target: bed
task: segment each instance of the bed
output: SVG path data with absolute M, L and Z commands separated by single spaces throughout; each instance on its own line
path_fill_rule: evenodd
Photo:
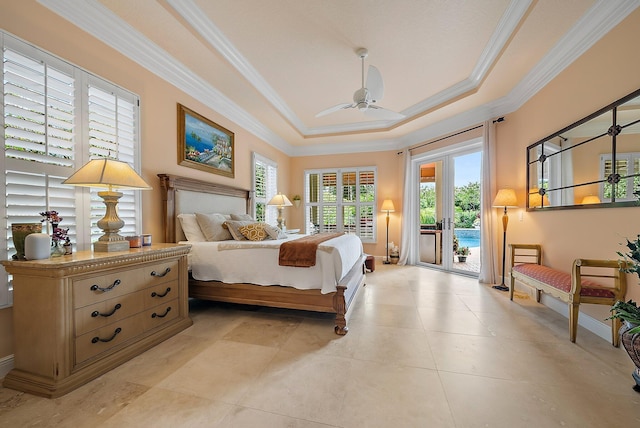
M 333 244 L 333 238 L 318 246 L 317 264 L 314 268 L 280 267 L 289 270 L 287 275 L 276 273 L 276 277 L 265 280 L 256 267 L 254 277 L 247 277 L 249 269 L 244 269 L 238 277 L 225 276 L 220 280 L 201 279 L 210 277 L 202 272 L 216 269 L 201 265 L 204 253 L 235 259 L 243 251 L 254 251 L 253 258 L 260 254 L 267 254 L 251 264 L 261 268 L 270 262 L 264 259 L 273 259 L 276 249 L 266 247 L 277 246 L 277 241 L 254 244 L 243 241 L 197 242 L 188 241 L 192 246 L 190 258 L 192 264 L 189 280 L 189 296 L 193 298 L 224 302 L 331 313 L 335 315 L 334 332 L 339 335 L 345 335 L 348 331 L 347 322 L 357 295 L 365 280 L 363 265 L 366 257 L 360 248 L 359 253 L 342 250 L 352 255 L 348 260 L 338 257 L 337 252 L 329 249 Z M 168 174 L 158 174 L 162 191 L 162 211 L 164 242 L 173 243 L 187 241 L 178 216 L 182 214 L 204 213 L 243 214 L 250 212 L 251 202 L 251 191 Z M 346 261 L 341 266 L 337 260 Z M 244 244 L 248 249 L 240 248 Z M 281 241 L 294 239 L 290 237 Z

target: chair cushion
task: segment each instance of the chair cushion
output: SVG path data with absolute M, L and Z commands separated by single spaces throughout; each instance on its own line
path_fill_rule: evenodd
M 561 272 L 543 265 L 528 263 L 513 266 L 513 270 L 517 272 L 551 286 L 559 290 L 569 293 L 571 290 L 571 276 L 569 273 Z M 602 286 L 588 279 L 582 279 L 581 296 L 595 297 L 614 298 L 615 294 L 611 291 L 591 287 L 599 287 Z

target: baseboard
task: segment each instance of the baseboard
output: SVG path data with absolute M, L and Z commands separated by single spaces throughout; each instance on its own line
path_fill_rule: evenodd
M 13 355 L 10 355 L 0 358 L 0 379 L 4 378 L 9 371 L 14 368 L 14 357 Z
M 587 314 L 580 312 L 578 319 L 578 324 L 588 330 L 607 341 L 611 341 L 611 326 Z M 541 303 L 568 319 L 568 304 L 542 293 Z

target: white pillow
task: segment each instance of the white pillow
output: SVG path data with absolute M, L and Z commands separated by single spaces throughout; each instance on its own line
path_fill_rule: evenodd
M 225 216 L 221 214 L 215 213 L 210 214 L 196 213 L 195 215 L 198 223 L 207 241 L 221 241 L 234 239 L 231 234 L 223 225 L 226 220 Z
M 187 214 L 183 213 L 178 215 L 179 220 L 183 231 L 188 241 L 199 242 L 205 242 L 206 238 L 201 229 L 197 221 L 195 214 Z
M 283 239 L 288 238 L 288 235 L 279 228 L 277 226 L 273 226 L 266 224 L 265 225 L 265 230 L 270 238 L 274 240 Z

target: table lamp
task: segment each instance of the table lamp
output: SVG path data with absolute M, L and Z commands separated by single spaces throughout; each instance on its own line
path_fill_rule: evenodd
M 267 205 L 272 206 L 276 206 L 278 211 L 277 226 L 282 230 L 284 230 L 283 225 L 283 215 L 282 217 L 284 207 L 292 206 L 293 205 L 286 195 L 282 194 L 283 193 L 278 193 L 269 201 Z
M 147 190 L 151 188 L 127 163 L 112 159 L 103 158 L 91 160 L 61 183 L 83 187 L 92 187 L 105 188 L 109 190 L 97 192 L 103 200 L 106 207 L 105 216 L 96 224 L 105 233 L 93 244 L 94 252 L 104 252 L 125 251 L 129 249 L 129 242 L 117 233 L 124 225 L 124 221 L 120 219 L 117 213 L 117 202 L 123 194 L 112 189 L 138 189 Z

